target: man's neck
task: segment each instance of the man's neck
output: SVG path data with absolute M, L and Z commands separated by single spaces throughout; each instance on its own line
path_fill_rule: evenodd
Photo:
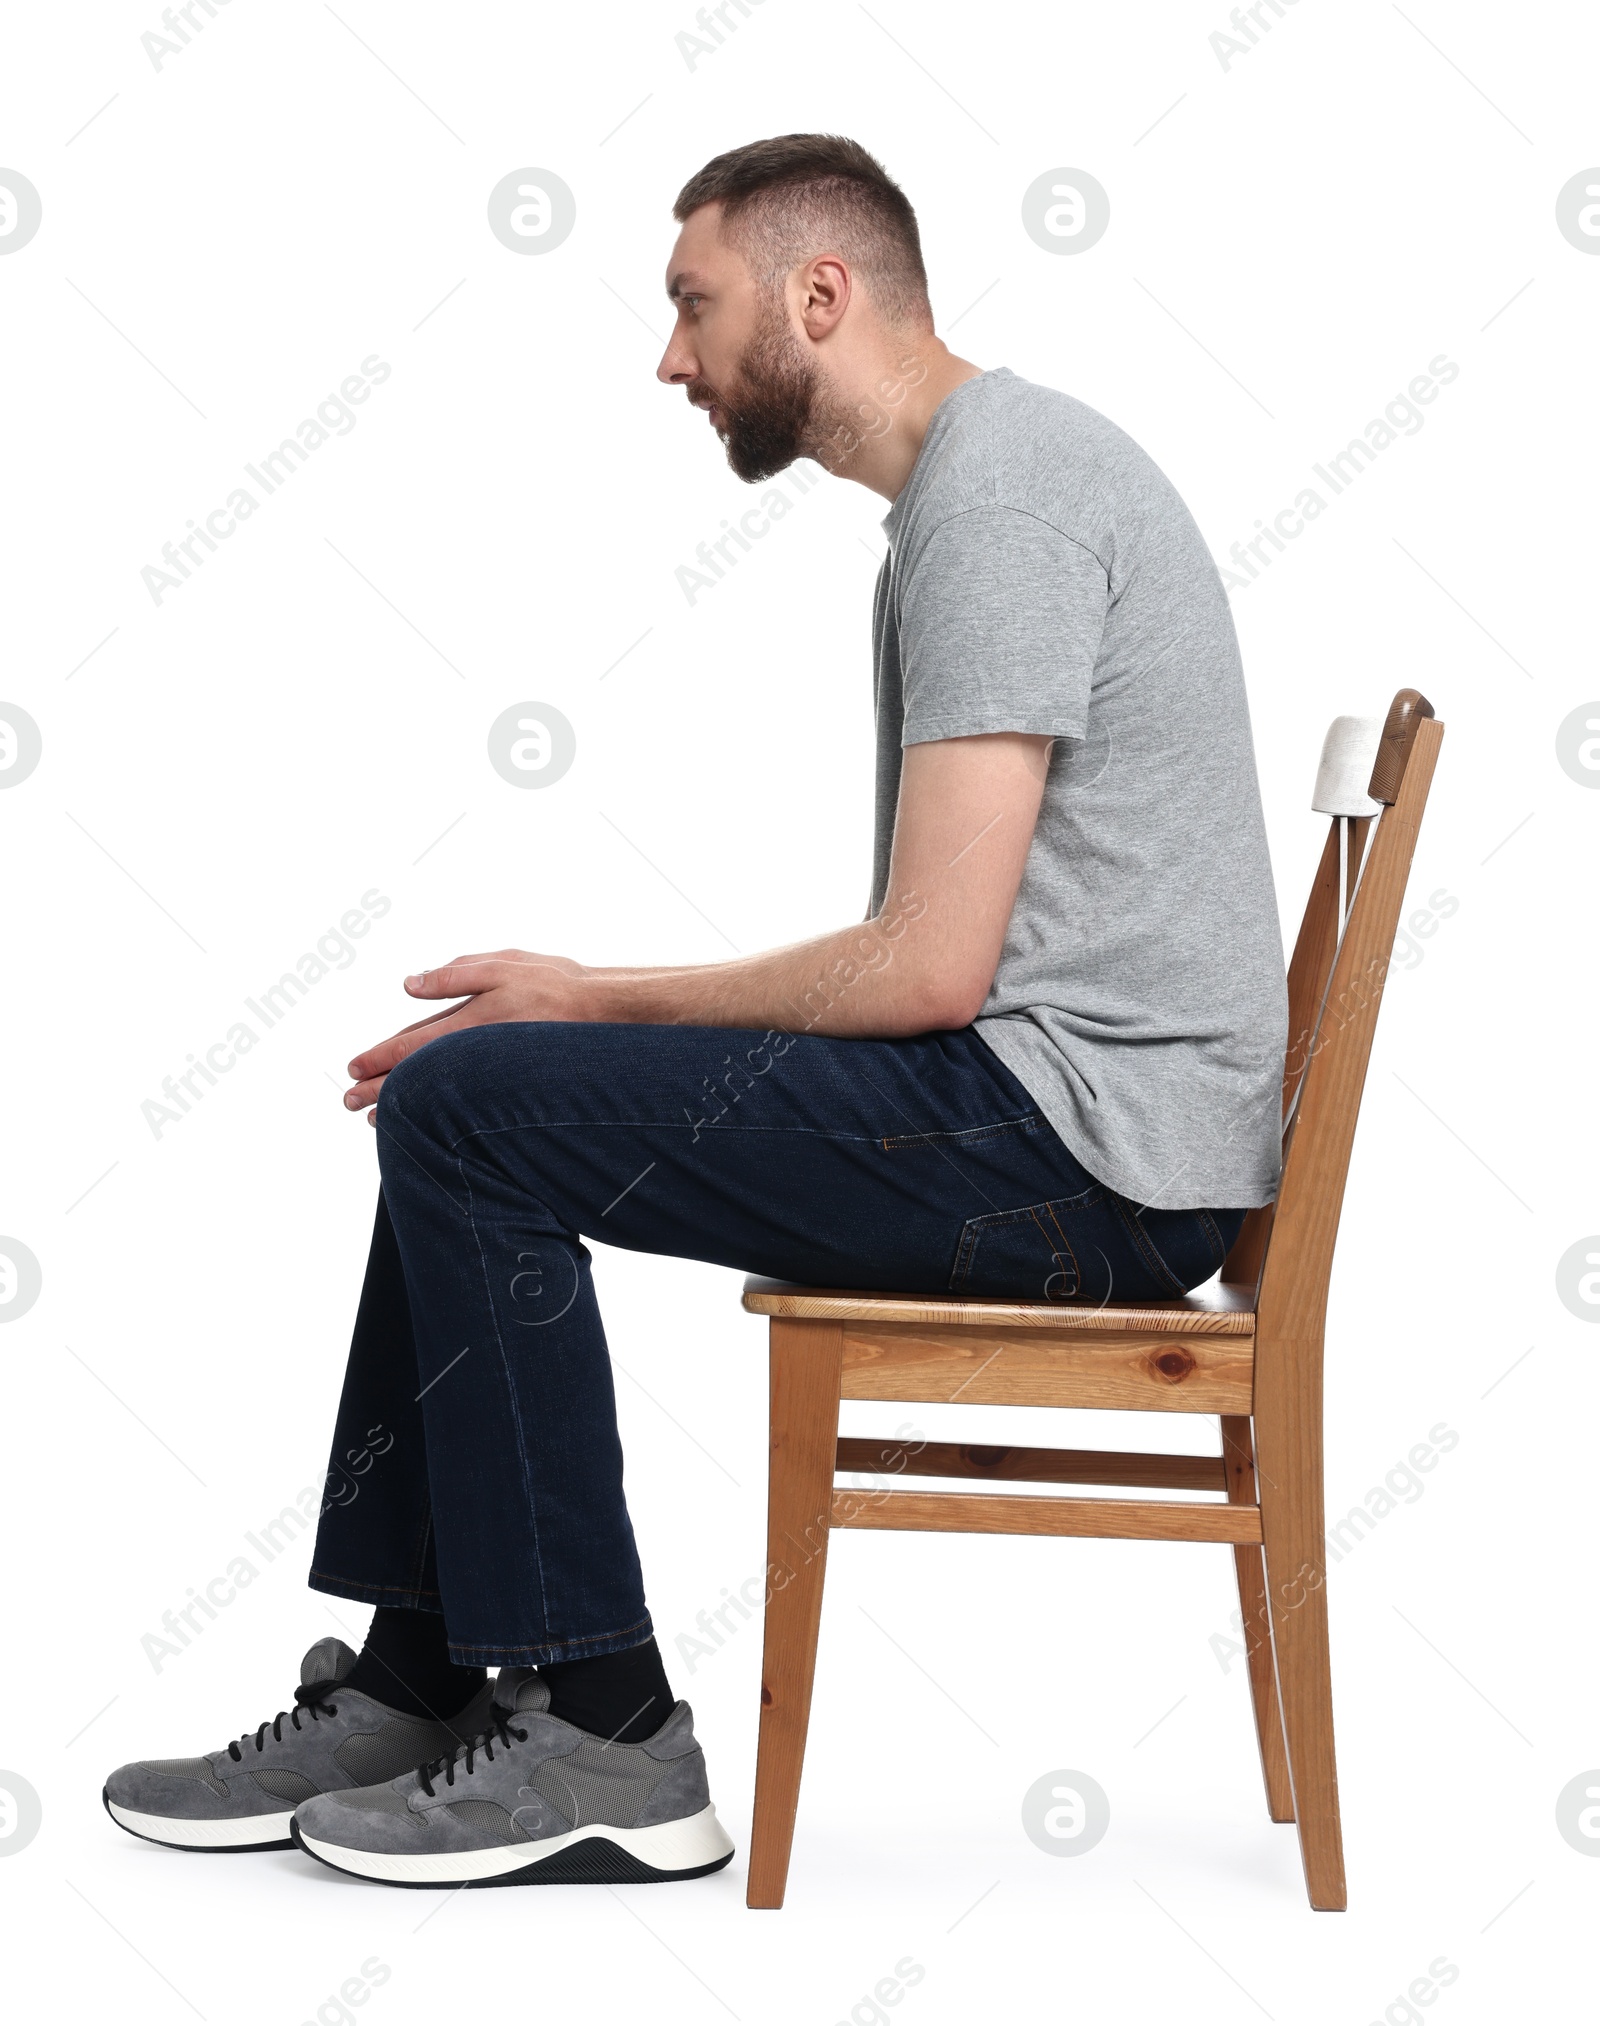
M 936 409 L 954 388 L 986 370 L 951 353 L 941 340 L 929 334 L 915 334 L 880 362 L 881 367 L 855 377 L 854 398 L 841 403 L 842 417 L 834 422 L 818 458 L 833 475 L 860 483 L 892 502 L 908 481 Z

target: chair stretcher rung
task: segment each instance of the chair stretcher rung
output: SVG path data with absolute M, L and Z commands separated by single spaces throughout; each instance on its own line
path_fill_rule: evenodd
M 834 1490 L 830 1521 L 834 1528 L 935 1531 L 1260 1544 L 1262 1537 L 1259 1507 L 1242 1504 L 1193 1504 L 1181 1502 L 935 1493 Z
M 1194 1491 L 1225 1491 L 1228 1485 L 1221 1456 L 1039 1448 L 841 1437 L 837 1444 L 836 1469 L 843 1471 L 1006 1481 L 1142 1487 Z

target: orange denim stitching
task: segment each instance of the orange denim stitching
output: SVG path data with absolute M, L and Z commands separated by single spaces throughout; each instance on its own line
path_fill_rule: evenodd
M 1083 1276 L 1074 1251 L 1060 1225 L 1053 1202 L 1046 1202 L 1043 1206 L 1056 1230 L 1062 1246 L 1072 1264 L 1073 1286 L 1068 1292 L 1072 1294 L 1078 1294 L 1082 1288 Z M 1059 1258 L 1053 1251 L 1052 1257 Z M 1048 1234 L 1045 1235 L 1048 1243 Z

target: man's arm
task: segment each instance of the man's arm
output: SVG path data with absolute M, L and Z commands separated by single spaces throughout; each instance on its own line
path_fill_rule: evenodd
M 826 1034 L 894 1037 L 965 1025 L 977 1015 L 993 979 L 1036 821 L 1051 741 L 1043 737 L 1000 733 L 913 745 L 904 754 L 887 892 L 879 913 L 864 923 L 728 963 L 680 967 L 589 971 L 597 1019 L 765 1028 L 805 1026 Z
M 468 999 L 379 1044 L 350 1063 L 356 1083 L 344 1101 L 355 1110 L 374 1104 L 383 1076 L 408 1054 L 446 1031 L 497 1020 L 568 1020 L 709 1025 L 891 1038 L 965 1025 L 977 1015 L 992 983 L 1037 819 L 1052 741 L 1046 736 L 1005 732 L 915 744 L 904 752 L 887 893 L 879 915 L 847 928 L 730 962 L 677 967 L 586 967 L 567 959 L 514 950 L 462 959 L 405 981 L 414 999 Z

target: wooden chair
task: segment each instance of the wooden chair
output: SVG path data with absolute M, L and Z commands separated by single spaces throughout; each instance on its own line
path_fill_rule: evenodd
M 1323 1332 L 1330 1272 L 1354 1132 L 1382 989 L 1443 728 L 1417 690 L 1398 692 L 1383 727 L 1368 792 L 1316 797 L 1333 818 L 1289 968 L 1289 1043 L 1283 1087 L 1286 1156 L 1276 1205 L 1251 1211 L 1214 1285 L 1178 1300 L 1108 1307 L 815 1290 L 751 1277 L 743 1306 L 770 1319 L 768 1589 L 748 1905 L 777 1909 L 785 1892 L 810 1709 L 829 1530 L 854 1527 L 1232 1543 L 1247 1641 L 1249 1678 L 1271 1819 L 1296 1822 L 1310 1901 L 1319 1910 L 1346 1907 L 1332 1719 L 1324 1551 L 1322 1399 Z M 1221 1453 L 1200 1457 L 926 1443 L 911 1461 L 896 1442 L 838 1437 L 840 1400 L 950 1401 L 1211 1414 L 1221 1416 Z M 919 1476 L 1226 1493 L 1225 1502 L 836 1489 L 834 1472 L 906 1472 Z

